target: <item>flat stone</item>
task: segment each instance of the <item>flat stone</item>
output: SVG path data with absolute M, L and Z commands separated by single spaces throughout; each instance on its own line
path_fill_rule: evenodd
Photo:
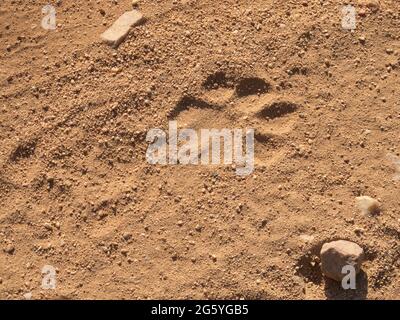
M 129 33 L 132 27 L 140 24 L 143 20 L 143 16 L 138 10 L 133 10 L 126 12 L 117 19 L 110 28 L 109 28 L 101 35 L 101 39 L 106 43 L 111 46 L 115 48 L 119 46 L 122 43 Z
M 321 268 L 322 272 L 325 276 L 337 281 L 341 281 L 346 274 L 347 273 L 342 273 L 343 266 L 350 265 L 354 267 L 357 274 L 361 269 L 362 263 L 364 259 L 364 252 L 362 248 L 356 243 L 344 240 L 332 241 L 334 242 L 325 243 L 322 247 L 320 254 L 321 262 Z

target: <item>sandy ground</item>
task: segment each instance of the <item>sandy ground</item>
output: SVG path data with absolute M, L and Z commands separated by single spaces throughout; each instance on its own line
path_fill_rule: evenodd
M 101 42 L 99 35 L 124 12 L 132 8 L 130 0 L 57 1 L 57 30 L 44 30 L 41 26 L 43 1 L 2 0 L 0 14 L 0 298 L 5 299 L 229 299 L 400 299 L 400 215 L 399 178 L 400 102 L 399 98 L 400 38 L 400 5 L 397 0 L 351 1 L 357 10 L 357 28 L 353 33 L 341 27 L 341 7 L 350 1 L 289 0 L 217 1 L 141 0 L 138 8 L 148 20 L 135 28 L 117 50 Z M 256 129 L 255 156 L 256 166 L 252 175 L 239 177 L 232 166 L 165 166 L 148 164 L 145 158 L 147 131 L 152 128 L 168 128 L 169 119 L 189 128 L 252 128 Z M 357 281 L 357 290 L 344 290 L 335 282 L 321 276 L 318 254 L 323 243 L 335 239 L 346 239 L 356 242 L 365 250 L 366 260 Z M 382 209 L 378 215 L 362 215 L 355 206 L 355 196 L 369 195 L 381 201 Z M 56 272 L 56 290 L 42 289 L 42 267 L 52 265 Z M 281 109 L 272 118 L 268 111 L 272 105 Z

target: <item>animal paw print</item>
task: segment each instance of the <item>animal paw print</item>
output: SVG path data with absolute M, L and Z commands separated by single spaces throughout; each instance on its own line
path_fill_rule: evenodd
M 255 165 L 269 166 L 281 161 L 288 151 L 285 147 L 286 137 L 293 129 L 298 117 L 298 112 L 303 108 L 297 97 L 281 96 L 272 90 L 272 85 L 261 77 L 254 76 L 246 77 L 240 77 L 230 76 L 223 72 L 218 72 L 208 76 L 202 86 L 202 93 L 198 96 L 184 95 L 169 114 L 169 120 L 176 120 L 180 129 L 189 128 L 197 130 L 213 128 L 218 129 L 255 128 Z

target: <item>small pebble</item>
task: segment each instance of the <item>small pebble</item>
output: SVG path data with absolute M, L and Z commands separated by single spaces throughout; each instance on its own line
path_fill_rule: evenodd
M 47 230 L 52 231 L 53 229 L 50 223 L 45 223 L 44 226 Z
M 123 235 L 123 239 L 127 241 L 132 238 L 132 234 L 130 233 L 124 233 Z
M 374 214 L 379 213 L 380 209 L 380 203 L 375 199 L 371 197 L 367 196 L 361 196 L 356 198 L 356 205 L 360 211 L 364 214 Z
M 15 251 L 15 247 L 12 245 L 10 244 L 6 246 L 4 250 L 5 252 L 9 254 L 13 254 Z

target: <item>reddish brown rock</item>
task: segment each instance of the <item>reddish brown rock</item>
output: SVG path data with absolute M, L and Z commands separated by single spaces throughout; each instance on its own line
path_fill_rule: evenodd
M 320 253 L 322 273 L 326 276 L 337 281 L 341 281 L 346 274 L 343 274 L 342 272 L 343 266 L 350 265 L 354 266 L 356 273 L 359 273 L 362 263 L 364 259 L 364 252 L 362 248 L 357 244 L 349 241 L 341 240 L 330 242 L 323 245 Z

